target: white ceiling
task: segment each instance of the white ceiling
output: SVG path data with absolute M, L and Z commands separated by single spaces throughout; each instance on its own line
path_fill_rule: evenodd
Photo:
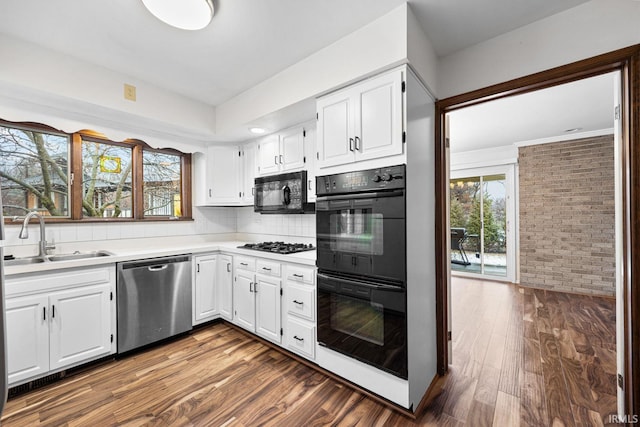
M 509 97 L 465 108 L 449 113 L 450 127 L 450 149 L 453 153 L 505 146 L 520 142 L 528 142 L 553 138 L 571 138 L 603 130 L 607 132 L 613 128 L 614 102 L 614 72 L 603 75 L 521 95 Z M 578 128 L 574 133 L 565 131 Z
M 145 9 L 141 0 L 54 0 L 0 0 L 0 32 L 151 83 L 214 106 L 226 101 L 399 6 L 405 0 L 214 0 L 215 14 L 212 23 L 203 30 L 194 32 L 175 29 L 160 22 Z M 610 127 L 611 101 L 606 97 L 612 83 L 605 78 L 503 100 L 461 110 L 452 115 L 452 151 L 464 151 L 563 134 L 564 129 L 580 127 L 585 131 L 593 128 Z M 408 0 L 410 5 L 439 56 L 444 56 L 583 3 L 588 0 Z M 312 118 L 314 106 L 311 100 L 257 120 L 254 124 L 268 127 L 291 122 L 292 117 L 299 121 Z
M 0 0 L 0 32 L 28 41 L 149 82 L 212 105 L 217 105 L 244 91 L 399 6 L 405 0 L 214 0 L 215 15 L 211 24 L 203 30 L 194 32 L 175 29 L 164 25 L 145 10 L 140 0 Z M 446 55 L 585 2 L 580 0 L 409 0 L 410 4 L 439 55 Z

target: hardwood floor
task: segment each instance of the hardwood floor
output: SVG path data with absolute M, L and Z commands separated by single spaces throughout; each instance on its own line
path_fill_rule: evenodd
M 511 285 L 453 279 L 453 363 L 440 396 L 414 421 L 269 347 L 223 323 L 214 324 L 173 342 L 103 365 L 9 400 L 2 418 L 2 426 L 139 426 L 154 425 L 177 426 L 309 426 L 313 425 L 380 426 L 435 425 L 440 426 L 601 425 L 615 409 L 615 324 L 613 300 L 522 289 Z

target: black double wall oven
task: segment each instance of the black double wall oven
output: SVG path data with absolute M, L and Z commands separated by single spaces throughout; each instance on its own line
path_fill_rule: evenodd
M 319 344 L 405 379 L 407 375 L 406 264 L 405 165 L 317 177 L 316 215 L 318 284 L 318 325 L 317 336 Z

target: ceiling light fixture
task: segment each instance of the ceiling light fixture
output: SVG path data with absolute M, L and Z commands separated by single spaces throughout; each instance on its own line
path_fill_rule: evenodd
M 564 130 L 565 133 L 569 133 L 576 132 L 581 130 L 583 129 L 579 127 L 577 128 L 573 128 Z
M 191 30 L 197 30 L 205 28 L 211 21 L 214 13 L 214 9 L 212 0 L 141 0 L 144 5 L 154 16 L 167 24 L 180 29 Z
M 255 134 L 263 134 L 267 131 L 263 128 L 257 127 L 253 127 L 249 129 L 250 131 L 251 132 Z

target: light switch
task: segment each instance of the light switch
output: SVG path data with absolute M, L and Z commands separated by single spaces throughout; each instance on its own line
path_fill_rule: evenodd
M 136 101 L 136 87 L 125 83 L 124 86 L 124 98 L 128 100 L 135 101 Z

